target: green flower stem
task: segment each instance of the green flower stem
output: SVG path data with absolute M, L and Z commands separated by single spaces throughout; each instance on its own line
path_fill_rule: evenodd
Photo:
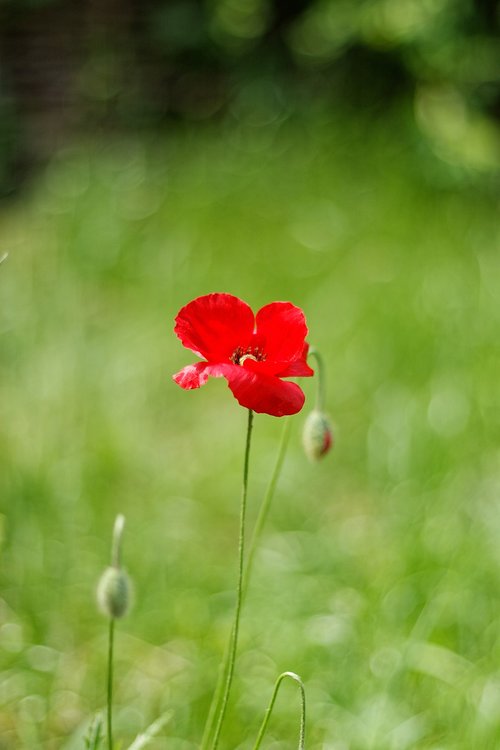
M 292 672 L 284 672 L 277 678 L 269 705 L 267 709 L 255 744 L 253 750 L 259 750 L 269 722 L 279 689 L 283 680 L 288 677 L 298 683 L 300 689 L 301 699 L 301 714 L 298 750 L 304 750 L 305 746 L 305 732 L 306 710 L 306 702 L 304 685 L 300 677 L 296 674 Z
M 244 601 L 250 578 L 254 558 L 258 543 L 270 509 L 285 457 L 290 437 L 292 422 L 290 418 L 285 418 L 279 449 L 273 471 L 264 498 L 261 505 L 249 546 L 244 572 L 242 599 Z M 216 690 L 210 708 L 201 744 L 202 750 L 207 747 L 213 728 L 216 713 L 221 703 L 223 687 L 227 679 L 229 665 L 230 643 L 228 641 L 221 666 Z
M 113 661 L 114 639 L 114 618 L 110 618 L 109 630 L 108 651 L 107 689 L 107 726 L 108 750 L 113 750 L 112 721 L 113 682 Z
M 253 412 L 249 409 L 244 462 L 242 496 L 241 503 L 238 554 L 238 573 L 237 594 L 233 628 L 231 634 L 229 650 L 228 665 L 223 695 L 212 744 L 212 750 L 216 750 L 218 743 L 227 707 L 234 671 L 239 630 L 240 615 L 243 596 L 244 553 L 245 535 L 245 526 L 247 499 L 250 447 L 253 422 Z
M 311 356 L 315 358 L 318 366 L 317 388 L 316 401 L 316 409 L 319 411 L 324 411 L 326 402 L 325 370 L 323 358 L 315 347 L 311 347 L 307 356 Z
M 247 561 L 245 568 L 243 590 L 244 588 L 244 596 L 248 587 L 254 557 L 261 534 L 266 521 L 280 475 L 290 438 L 292 422 L 290 418 L 285 418 L 279 449 L 273 471 L 262 503 L 258 515 L 249 547 Z

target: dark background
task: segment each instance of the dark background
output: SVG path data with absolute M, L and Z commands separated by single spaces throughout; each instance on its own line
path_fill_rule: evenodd
M 43 160 L 75 134 L 158 128 L 167 122 L 205 122 L 231 115 L 265 118 L 270 110 L 280 109 L 283 117 L 321 103 L 334 108 L 364 110 L 381 119 L 395 102 L 416 102 L 425 135 L 444 136 L 458 117 L 479 124 L 481 141 L 488 141 L 485 159 L 494 163 L 498 157 L 498 135 L 483 132 L 500 117 L 500 79 L 499 4 L 494 0 L 364 0 L 358 3 L 341 0 L 151 0 L 4 0 L 0 7 L 0 185 L 4 195 L 15 189 L 38 161 Z

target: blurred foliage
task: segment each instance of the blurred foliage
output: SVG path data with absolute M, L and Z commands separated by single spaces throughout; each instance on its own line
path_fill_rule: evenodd
M 116 512 L 125 513 L 124 561 L 135 584 L 136 606 L 116 631 L 116 732 L 126 743 L 169 708 L 174 718 L 151 748 L 196 749 L 231 619 L 234 590 L 238 504 L 246 415 L 220 380 L 188 394 L 173 384 L 169 375 L 194 359 L 173 336 L 173 317 L 186 300 L 210 291 L 231 291 L 257 308 L 273 299 L 290 299 L 306 310 L 312 343 L 322 352 L 328 369 L 328 407 L 336 425 L 337 445 L 322 464 L 311 466 L 302 454 L 299 434 L 314 392 L 314 382 L 306 381 L 307 410 L 294 419 L 294 437 L 259 553 L 244 613 L 235 689 L 223 738 L 225 748 L 250 748 L 278 673 L 291 668 L 304 678 L 308 699 L 307 746 L 312 750 L 495 750 L 500 744 L 499 364 L 499 230 L 496 198 L 449 170 L 422 147 L 405 118 L 388 112 L 382 121 L 328 115 L 320 110 L 305 117 L 187 129 L 163 137 L 111 139 L 64 148 L 42 171 L 23 201 L 3 208 L 1 219 L 8 258 L 0 267 L 0 487 L 2 531 L 0 586 L 0 733 L 2 750 L 81 750 L 91 717 L 105 700 L 106 623 L 95 611 L 95 584 L 109 557 L 109 537 Z M 280 419 L 257 417 L 251 459 L 249 521 L 251 526 L 272 467 L 282 427 Z M 297 695 L 285 684 L 270 726 L 269 746 L 281 750 L 295 738 Z
M 175 388 L 169 375 L 190 360 L 170 331 L 178 307 L 196 295 L 217 290 L 239 294 L 256 308 L 273 299 L 289 299 L 306 309 L 313 342 L 329 364 L 330 409 L 338 427 L 336 451 L 318 467 L 309 467 L 300 450 L 301 415 L 247 600 L 235 693 L 224 741 L 230 749 L 250 746 L 278 672 L 294 669 L 305 679 L 310 709 L 308 746 L 313 750 L 496 750 L 500 742 L 499 444 L 498 327 L 500 322 L 497 206 L 500 94 L 499 4 L 490 0 L 161 0 L 4 0 L 0 5 L 0 186 L 8 194 L 37 161 L 44 164 L 19 203 L 3 204 L 0 277 L 0 647 L 0 750 L 81 750 L 91 719 L 104 702 L 105 626 L 96 613 L 93 588 L 108 558 L 108 538 L 117 511 L 126 514 L 125 558 L 136 587 L 136 607 L 117 632 L 117 729 L 126 742 L 170 708 L 175 714 L 165 731 L 171 750 L 196 749 L 231 616 L 244 416 L 220 381 L 190 395 Z M 252 457 L 250 521 L 266 485 L 281 431 L 279 420 L 257 418 Z M 284 686 L 271 729 L 273 749 L 281 750 L 297 723 L 289 712 L 297 697 Z
M 500 112 L 500 16 L 498 0 L 235 0 L 85 0 L 77 4 L 68 0 L 4 0 L 0 7 L 0 47 L 3 51 L 0 72 L 0 178 L 7 193 L 11 185 L 5 177 L 50 153 L 76 130 L 154 127 L 171 118 L 199 121 L 245 114 L 263 121 L 279 109 L 286 117 L 293 111 L 309 108 L 316 99 L 323 99 L 334 108 L 366 109 L 382 116 L 398 99 L 413 100 L 418 125 L 445 160 L 488 171 L 500 167 L 500 139 L 497 125 Z

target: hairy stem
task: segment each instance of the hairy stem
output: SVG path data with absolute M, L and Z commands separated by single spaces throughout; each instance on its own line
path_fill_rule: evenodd
M 281 684 L 286 677 L 293 679 L 299 685 L 301 697 L 301 714 L 298 750 L 304 750 L 305 746 L 305 731 L 306 709 L 306 702 L 304 685 L 300 677 L 296 674 L 292 672 L 284 672 L 277 678 L 268 708 L 267 709 L 255 744 L 253 750 L 259 750 L 261 743 L 266 731 L 278 693 Z
M 292 423 L 290 418 L 286 418 L 282 433 L 281 439 L 275 464 L 267 489 L 258 514 L 251 540 L 249 546 L 247 560 L 244 575 L 244 596 L 248 587 L 254 557 L 261 534 L 266 521 L 280 475 L 287 449 L 290 437 Z
M 323 359 L 316 348 L 311 347 L 307 356 L 311 356 L 315 358 L 318 366 L 317 391 L 316 396 L 316 409 L 320 411 L 324 411 L 326 400 L 326 392 L 324 368 L 324 364 Z
M 107 681 L 107 726 L 108 750 L 113 750 L 112 719 L 113 682 L 113 661 L 114 639 L 114 618 L 110 618 L 108 646 L 108 658 Z
M 248 482 L 250 448 L 253 420 L 253 412 L 249 409 L 244 462 L 240 517 L 238 552 L 238 575 L 236 605 L 233 625 L 230 640 L 227 673 L 225 679 L 224 690 L 212 744 L 212 750 L 217 748 L 229 698 L 233 678 L 236 656 L 243 591 L 245 532 L 245 528 Z
M 260 508 L 248 550 L 247 559 L 244 570 L 242 598 L 243 602 L 248 588 L 254 558 L 258 543 L 270 509 L 285 458 L 291 432 L 292 422 L 290 418 L 285 418 L 279 447 L 273 471 L 263 500 Z M 215 717 L 221 703 L 223 687 L 227 679 L 229 664 L 230 642 L 227 643 L 219 673 L 217 687 L 209 711 L 201 744 L 201 750 L 206 749 L 214 727 Z

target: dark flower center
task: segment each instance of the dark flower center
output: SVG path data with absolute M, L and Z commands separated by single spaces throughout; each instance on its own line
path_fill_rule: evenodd
M 239 365 L 243 365 L 246 359 L 251 359 L 258 362 L 266 360 L 266 355 L 260 347 L 255 347 L 249 346 L 245 348 L 245 347 L 238 346 L 233 353 L 230 358 L 233 363 Z

